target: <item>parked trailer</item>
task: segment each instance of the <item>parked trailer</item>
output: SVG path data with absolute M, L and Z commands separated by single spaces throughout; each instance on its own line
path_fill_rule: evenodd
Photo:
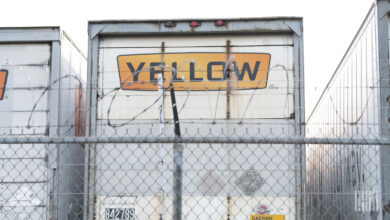
M 139 137 L 178 136 L 188 137 L 265 136 L 287 137 L 304 135 L 303 62 L 302 18 L 273 18 L 253 19 L 126 21 L 93 21 L 89 23 L 89 44 L 87 106 L 87 135 L 102 137 Z M 276 219 L 303 219 L 303 201 L 301 195 L 303 188 L 304 153 L 302 145 L 262 144 L 184 144 L 101 144 L 89 145 L 87 154 L 85 215 L 87 219 L 145 219 L 249 219 L 251 214 L 271 214 Z M 179 123 L 175 121 L 173 106 L 177 107 Z M 179 125 L 181 130 L 174 130 L 175 125 Z M 178 105 L 172 105 L 172 96 Z
M 86 58 L 77 48 L 67 35 L 57 27 L 24 27 L 22 28 L 0 28 L 0 135 L 16 137 L 37 137 L 44 136 L 55 137 L 59 135 L 72 136 L 85 134 L 85 114 L 82 110 L 85 106 L 85 98 Z M 84 151 L 83 146 L 77 144 L 61 145 L 31 144 L 0 144 L 0 219 L 29 219 L 33 220 L 52 219 L 82 219 L 83 181 L 83 171 Z
M 325 138 L 384 138 L 389 137 L 389 96 L 390 92 L 388 83 L 389 71 L 389 12 L 390 6 L 389 1 L 377 1 L 372 7 L 314 109 L 307 122 L 306 133 L 308 137 Z M 390 174 L 388 170 L 390 157 L 390 148 L 386 146 L 368 145 L 308 145 L 306 149 L 307 199 L 307 215 L 309 219 L 390 219 L 389 193 L 390 187 Z

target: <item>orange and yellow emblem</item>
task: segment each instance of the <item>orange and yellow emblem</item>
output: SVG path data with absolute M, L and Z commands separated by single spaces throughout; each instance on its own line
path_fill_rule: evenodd
M 260 89 L 266 87 L 269 67 L 271 55 L 266 53 L 233 53 L 228 56 L 224 53 L 173 53 L 169 54 L 153 54 L 131 55 L 121 55 L 117 57 L 121 87 L 124 90 L 157 90 L 157 85 L 158 75 L 162 73 L 165 88 L 169 86 L 171 82 L 175 90 L 223 90 L 228 88 L 237 89 Z
M 0 99 L 1 101 L 4 97 L 6 85 L 7 81 L 8 71 L 3 69 L 1 70 L 0 71 Z

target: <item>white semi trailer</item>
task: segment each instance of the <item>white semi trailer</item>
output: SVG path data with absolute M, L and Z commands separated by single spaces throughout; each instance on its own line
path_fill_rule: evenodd
M 83 136 L 85 131 L 85 99 L 86 58 L 77 48 L 67 35 L 57 27 L 30 27 L 26 28 L 0 28 L 0 136 L 5 137 L 28 137 Z M 0 219 L 29 219 L 33 220 L 52 219 L 82 219 L 83 181 L 83 169 L 84 151 L 83 146 L 75 144 L 65 145 L 31 144 L 0 144 Z
M 93 21 L 89 23 L 88 100 L 87 135 L 101 137 L 147 137 L 175 136 L 170 88 L 174 89 L 182 137 L 270 136 L 287 137 L 304 135 L 303 63 L 302 18 L 261 18 L 254 19 L 121 21 Z M 161 144 L 103 144 L 89 145 L 87 154 L 85 215 L 87 219 L 243 219 L 249 219 L 251 214 L 267 214 L 283 216 L 288 220 L 303 219 L 303 182 L 304 158 L 302 145 L 262 144 L 187 144 L 183 145 Z M 181 190 L 176 185 L 180 178 Z
M 372 139 L 389 137 L 390 131 L 389 105 L 390 101 L 389 78 L 389 19 L 390 5 L 388 1 L 377 0 L 373 5 L 355 37 L 325 89 L 321 97 L 307 121 L 306 132 L 307 137 L 326 138 L 338 138 L 351 139 L 351 144 L 354 138 L 359 139 L 363 138 Z M 383 145 L 349 145 L 314 144 L 306 146 L 306 191 L 307 219 L 390 219 L 390 207 L 389 203 L 390 177 L 389 167 L 390 161 L 390 147 Z

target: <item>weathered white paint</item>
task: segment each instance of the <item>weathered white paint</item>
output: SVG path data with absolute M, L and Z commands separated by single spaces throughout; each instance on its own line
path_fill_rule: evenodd
M 294 112 L 294 75 L 292 35 L 284 34 L 266 35 L 215 36 L 137 37 L 102 37 L 99 46 L 98 91 L 96 132 L 97 136 L 123 136 L 127 135 L 156 136 L 160 134 L 158 123 L 159 111 L 157 104 L 151 106 L 158 96 L 158 91 L 136 91 L 124 90 L 112 91 L 120 86 L 117 55 L 160 53 L 162 41 L 165 45 L 165 53 L 198 52 L 226 52 L 226 41 L 231 40 L 231 53 L 271 53 L 271 60 L 267 88 L 255 90 L 233 90 L 231 94 L 230 120 L 226 120 L 227 104 L 226 91 L 176 91 L 176 98 L 180 112 L 181 131 L 183 136 L 233 135 L 242 136 L 270 136 L 287 137 L 295 134 L 295 119 L 290 117 Z M 286 214 L 286 219 L 295 219 L 296 177 L 297 157 L 294 145 L 256 145 L 186 144 L 184 148 L 183 181 L 183 219 L 221 219 L 226 218 L 228 211 L 232 219 L 248 219 L 254 208 L 262 201 L 269 201 L 274 214 Z M 160 177 L 159 164 L 159 144 L 97 144 L 96 149 L 95 189 L 97 201 L 95 206 L 99 220 L 103 218 L 104 208 L 125 207 L 114 203 L 107 204 L 107 199 L 114 198 L 125 201 L 136 197 L 134 204 L 126 207 L 136 207 L 137 219 L 159 219 L 159 204 L 160 186 L 157 181 Z M 258 171 L 265 182 L 252 197 L 247 197 L 236 184 L 236 180 L 251 167 Z M 172 144 L 163 144 L 167 151 L 163 162 L 169 167 L 165 173 L 167 180 L 165 188 L 168 196 L 165 202 L 168 212 L 166 218 L 170 219 L 172 208 L 171 200 L 173 182 L 172 177 Z M 171 102 L 168 91 L 164 101 L 164 120 L 172 120 Z M 119 127 L 114 128 L 107 125 L 109 119 L 112 124 L 125 123 L 147 108 L 148 109 L 131 122 Z M 164 135 L 173 136 L 173 127 L 171 123 L 165 125 Z M 215 178 L 216 183 L 208 191 L 204 183 L 213 180 L 208 178 Z M 227 195 L 231 195 L 230 208 L 227 208 Z M 182 110 L 182 104 L 187 102 Z M 238 124 L 243 119 L 243 125 Z M 211 123 L 216 119 L 216 124 Z

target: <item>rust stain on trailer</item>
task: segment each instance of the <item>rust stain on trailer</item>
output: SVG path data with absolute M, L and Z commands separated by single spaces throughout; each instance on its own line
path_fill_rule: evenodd
M 226 45 L 226 63 L 228 64 L 227 71 L 227 86 L 226 90 L 227 94 L 226 99 L 227 97 L 226 104 L 226 118 L 229 119 L 230 119 L 230 110 L 231 104 L 230 104 L 231 86 L 231 82 L 232 78 L 231 73 L 231 65 L 232 65 L 230 61 L 231 57 L 231 44 L 230 40 L 227 40 Z
M 231 105 L 230 101 L 231 91 L 231 73 L 230 69 L 231 63 L 231 41 L 227 39 L 226 44 L 226 63 L 228 64 L 227 71 L 227 79 L 226 98 L 226 118 L 228 121 L 231 117 L 231 113 L 230 111 Z M 228 194 L 227 199 L 227 220 L 230 220 L 231 210 L 232 209 L 231 198 L 230 194 Z M 228 167 L 229 171 L 231 171 L 230 164 L 230 156 L 231 146 L 227 144 L 228 156 Z M 227 126 L 227 131 L 229 135 L 230 132 L 230 128 L 228 123 Z
M 230 218 L 231 214 L 231 196 L 229 196 L 231 195 L 227 196 L 227 220 L 228 220 L 232 219 Z
M 161 41 L 161 64 L 165 63 L 165 52 L 166 48 L 164 40 L 162 43 Z M 165 118 L 169 117 L 165 114 L 167 114 L 167 111 L 164 111 L 165 107 L 166 99 L 166 97 L 164 93 L 162 94 L 163 104 L 163 109 L 162 108 L 163 117 Z M 165 67 L 161 66 L 160 66 L 161 76 L 162 74 L 163 86 L 165 88 L 167 88 L 165 84 L 164 83 L 164 71 Z M 174 74 L 172 69 L 172 74 Z M 168 86 L 170 86 L 169 84 Z

